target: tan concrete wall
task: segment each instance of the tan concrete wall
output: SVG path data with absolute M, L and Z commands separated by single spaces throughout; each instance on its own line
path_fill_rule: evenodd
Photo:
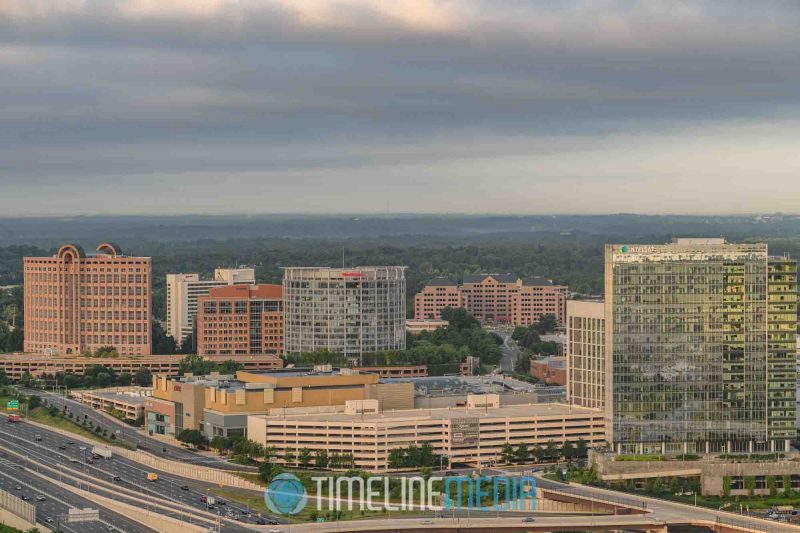
M 35 527 L 35 506 L 27 502 L 4 490 L 0 490 L 0 522 L 20 529 L 26 530 Z

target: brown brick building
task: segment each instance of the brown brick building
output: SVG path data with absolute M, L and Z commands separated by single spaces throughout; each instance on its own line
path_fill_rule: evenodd
M 114 346 L 121 355 L 149 355 L 151 351 L 151 258 L 126 256 L 115 243 L 103 243 L 97 247 L 96 253 L 87 254 L 81 246 L 73 244 L 63 245 L 53 257 L 27 257 L 23 258 L 24 274 L 24 306 L 25 328 L 24 351 L 51 354 L 76 354 L 93 351 L 101 347 Z
M 551 280 L 540 277 L 521 279 L 509 274 L 481 274 L 465 276 L 461 286 L 446 278 L 434 278 L 415 297 L 415 320 L 441 318 L 441 311 L 447 307 L 463 307 L 482 322 L 501 322 L 516 325 L 530 325 L 546 314 L 553 314 L 559 322 L 564 323 L 566 316 L 566 302 L 569 290 L 566 286 L 554 284 Z
M 210 289 L 209 294 L 199 298 L 197 317 L 197 346 L 199 355 L 280 355 L 283 351 L 283 290 L 281 285 L 235 285 Z

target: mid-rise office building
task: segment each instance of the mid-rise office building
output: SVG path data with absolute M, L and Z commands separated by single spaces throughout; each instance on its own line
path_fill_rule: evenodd
M 364 353 L 391 350 L 404 350 L 406 346 L 405 330 L 406 298 L 405 266 L 383 266 L 379 267 L 356 267 L 343 269 L 337 268 L 292 267 L 284 269 L 284 340 L 286 354 L 293 354 L 326 350 L 357 359 Z
M 419 320 L 440 318 L 442 309 L 449 307 L 462 307 L 469 311 L 474 317 L 483 322 L 500 322 L 512 324 L 516 326 L 526 326 L 536 322 L 544 315 L 552 315 L 561 323 L 565 321 L 568 287 L 556 284 L 551 280 L 541 277 L 537 277 L 522 279 L 510 274 L 480 274 L 466 276 L 461 286 L 447 278 L 433 278 L 415 297 L 415 319 Z
M 166 307 L 166 333 L 174 338 L 179 346 L 187 336 L 193 332 L 194 322 L 198 308 L 198 300 L 201 296 L 205 296 L 211 288 L 237 284 L 255 284 L 255 272 L 253 268 L 237 268 L 235 269 L 216 269 L 212 280 L 202 280 L 198 273 L 183 273 L 167 274 L 166 279 L 167 284 Z
M 467 310 L 476 318 L 481 321 L 508 322 L 513 322 L 513 303 L 519 289 L 518 278 L 510 274 L 479 274 L 465 276 L 460 287 L 462 293 L 468 303 Z
M 208 294 L 199 298 L 197 320 L 197 349 L 199 355 L 269 355 L 278 356 L 283 353 L 283 290 L 281 285 L 234 285 L 209 289 Z
M 96 253 L 87 254 L 81 246 L 73 244 L 63 245 L 53 257 L 25 257 L 23 261 L 24 273 L 24 308 L 25 328 L 24 351 L 48 354 L 79 354 L 112 345 L 122 355 L 150 355 L 151 348 L 151 258 L 126 256 L 117 244 L 103 243 L 96 248 Z
M 466 308 L 466 298 L 458 284 L 447 278 L 440 277 L 430 280 L 424 288 L 414 296 L 414 315 L 416 320 L 441 320 L 441 311 L 446 308 Z
M 199 429 L 210 439 L 216 436 L 237 437 L 246 435 L 247 416 L 259 414 L 278 417 L 305 412 L 341 412 L 348 400 L 374 400 L 381 410 L 407 409 L 413 407 L 413 383 L 382 383 L 378 375 L 351 369 L 338 369 L 322 366 L 314 369 L 290 369 L 261 372 L 238 371 L 235 376 L 214 374 L 206 376 L 154 376 L 153 393 L 145 402 L 146 417 L 149 430 L 156 434 L 177 435 L 184 429 Z
M 791 363 L 791 334 L 796 328 L 796 276 L 796 262 L 768 256 L 767 244 L 728 244 L 722 239 L 677 239 L 670 245 L 607 245 L 605 269 L 607 438 L 618 452 L 653 453 L 744 452 L 787 449 L 794 433 L 789 423 L 794 419 L 796 370 Z
M 605 391 L 605 306 L 604 301 L 590 301 L 568 300 L 567 308 L 565 354 L 567 362 L 567 396 L 569 404 L 585 407 L 602 409 L 604 405 Z

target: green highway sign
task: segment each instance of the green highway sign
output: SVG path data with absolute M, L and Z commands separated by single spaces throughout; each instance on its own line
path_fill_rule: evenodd
M 19 401 L 17 400 L 12 400 L 7 402 L 7 404 L 6 408 L 9 410 L 18 410 L 19 408 Z

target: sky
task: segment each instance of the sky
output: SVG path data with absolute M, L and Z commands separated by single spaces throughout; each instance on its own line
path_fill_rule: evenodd
M 726 214 L 800 211 L 800 3 L 796 0 L 561 0 L 0 0 L 0 216 L 83 214 L 256 213 L 645 213 Z

